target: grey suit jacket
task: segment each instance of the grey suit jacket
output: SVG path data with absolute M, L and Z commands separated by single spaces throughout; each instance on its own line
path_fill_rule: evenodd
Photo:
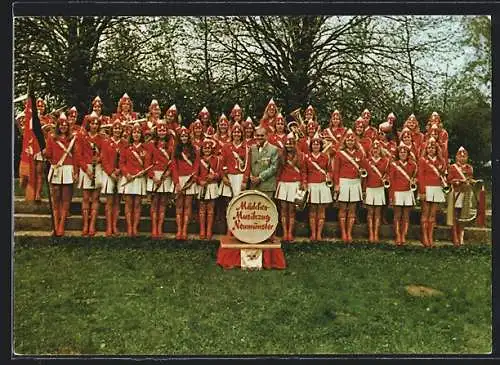
M 267 142 L 266 143 L 259 152 L 259 146 L 253 145 L 250 150 L 250 158 L 251 164 L 250 171 L 252 176 L 259 176 L 262 181 L 256 186 L 252 186 L 253 189 L 265 192 L 271 192 L 276 190 L 276 179 L 279 157 L 278 148 Z

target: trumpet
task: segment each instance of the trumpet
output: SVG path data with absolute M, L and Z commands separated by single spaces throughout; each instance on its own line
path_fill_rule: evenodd
M 385 189 L 389 189 L 391 185 L 389 180 L 384 178 L 383 181 L 383 185 Z
M 359 173 L 361 178 L 366 178 L 368 175 L 367 170 L 363 168 L 359 168 Z
M 287 128 L 294 134 L 296 140 L 297 140 L 304 137 L 305 136 L 303 132 L 296 121 L 292 121 L 287 124 Z
M 448 194 L 451 190 L 451 189 L 443 175 L 440 176 L 442 185 L 442 190 L 444 194 Z

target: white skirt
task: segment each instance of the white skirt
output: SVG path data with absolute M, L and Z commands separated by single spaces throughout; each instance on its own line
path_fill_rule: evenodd
M 393 205 L 396 206 L 414 206 L 415 204 L 415 199 L 414 192 L 410 190 L 406 191 L 398 191 L 394 192 L 395 195 Z
M 63 165 L 58 168 L 54 170 L 54 165 L 51 165 L 48 176 L 48 182 L 54 184 L 73 184 L 73 165 Z
M 332 193 L 331 195 L 331 190 L 326 184 L 326 182 L 322 182 L 320 183 L 309 183 L 308 188 L 309 194 L 308 203 L 319 204 L 328 204 L 333 202 Z
M 163 181 L 156 192 L 159 193 L 173 193 L 174 191 L 174 185 L 171 176 L 167 176 Z M 152 192 L 156 189 L 156 185 L 154 183 L 153 179 L 149 178 L 147 180 L 147 192 Z M 159 180 L 164 172 L 160 171 L 154 171 L 154 177 Z
M 463 208 L 465 193 L 463 192 L 454 192 L 454 196 L 455 202 L 454 207 L 457 208 Z M 472 206 L 472 195 L 471 193 L 470 198 L 469 206 Z
M 79 177 L 78 188 L 80 189 L 89 190 L 93 190 L 97 188 L 101 188 L 102 186 L 102 167 L 100 164 L 96 164 L 95 177 L 95 185 L 92 185 L 92 181 L 84 171 L 80 169 L 79 173 Z M 92 165 L 88 163 L 87 168 L 88 170 L 92 171 Z
M 373 188 L 367 187 L 366 190 L 366 194 L 365 203 L 368 205 L 381 206 L 386 204 L 385 195 L 385 189 L 382 185 L 382 187 Z
M 146 179 L 144 176 L 138 177 L 136 178 L 126 185 L 124 185 L 127 181 L 125 177 L 123 175 L 121 179 L 120 178 L 119 188 L 118 190 L 120 194 L 137 195 L 146 195 Z
M 190 187 L 185 191 L 184 192 L 185 195 L 198 195 L 199 191 L 199 187 L 195 181 L 194 183 L 192 183 Z M 187 176 L 179 176 L 179 181 L 181 189 L 185 184 L 187 181 L 189 177 L 189 175 L 185 175 Z
M 338 201 L 343 202 L 357 202 L 362 200 L 362 192 L 361 181 L 359 178 L 353 179 L 344 178 L 340 178 L 339 185 L 339 192 Z
M 115 184 L 116 186 L 116 181 L 112 178 L 103 170 L 102 169 L 101 182 L 102 185 L 101 190 L 101 194 L 114 194 Z M 119 177 L 118 180 L 120 179 Z
M 426 195 L 425 199 L 427 203 L 428 202 L 442 203 L 446 202 L 446 198 L 441 186 L 426 186 L 426 192 L 425 190 Z
M 34 156 L 34 160 L 37 161 L 45 161 L 45 158 L 43 156 L 41 151 L 37 152 Z
M 205 187 L 199 186 L 198 198 L 201 200 L 211 200 L 215 199 L 219 197 L 219 187 L 218 183 L 214 182 L 207 184 Z M 203 197 L 202 195 L 204 190 L 205 193 Z
M 295 199 L 297 191 L 298 190 L 300 186 L 300 182 L 299 181 L 291 182 L 281 182 L 281 180 L 278 184 L 276 191 L 275 196 L 276 199 L 293 203 Z
M 228 178 L 232 188 L 232 190 L 235 196 L 239 195 L 241 191 L 241 186 L 243 179 L 243 174 L 227 174 Z M 221 181 L 219 187 L 219 196 L 232 197 L 231 190 L 228 186 Z

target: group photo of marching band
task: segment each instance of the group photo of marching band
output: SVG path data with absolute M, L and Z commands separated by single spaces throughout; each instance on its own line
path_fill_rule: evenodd
M 179 122 L 176 105 L 162 109 L 157 100 L 152 100 L 145 118 L 139 119 L 130 96 L 126 93 L 118 100 L 116 112 L 109 116 L 102 116 L 103 102 L 97 95 L 91 102 L 91 112 L 83 117 L 81 125 L 76 123 L 79 111 L 74 107 L 47 115 L 43 98 L 36 99 L 36 107 L 46 145 L 42 150 L 34 139 L 24 136 L 23 149 L 29 144 L 31 154 L 23 154 L 20 165 L 33 164 L 32 174 L 21 179 L 21 185 L 32 193 L 35 203 L 41 199 L 44 159 L 51 163 L 48 174 L 54 219 L 54 236 L 63 236 L 74 189 L 82 190 L 82 236 L 91 237 L 96 234 L 96 222 L 101 197 L 105 197 L 106 237 L 119 236 L 118 224 L 121 200 L 125 202 L 126 235 L 132 238 L 138 234 L 142 199 L 147 196 L 150 203 L 151 239 L 164 238 L 165 211 L 169 201 L 175 200 L 176 240 L 186 240 L 195 203 L 200 239 L 212 239 L 215 216 L 222 213 L 230 200 L 248 188 L 263 191 L 273 198 L 278 206 L 284 242 L 293 242 L 296 211 L 307 208 L 311 242 L 324 240 L 325 210 L 334 204 L 337 209 L 342 242 L 351 243 L 353 227 L 358 221 L 356 211 L 360 203 L 367 208 L 367 240 L 371 243 L 380 242 L 379 234 L 386 207 L 393 207 L 393 240 L 398 247 L 405 244 L 410 222 L 410 211 L 420 204 L 420 242 L 425 247 L 434 247 L 434 230 L 437 212 L 447 204 L 453 212 L 451 241 L 457 247 L 463 244 L 464 228 L 460 220 L 463 210 L 470 210 L 472 186 L 481 181 L 475 179 L 466 146 L 448 152 L 448 134 L 437 111 L 431 112 L 422 132 L 414 114 L 407 116 L 401 130 L 395 130 L 396 116 L 390 111 L 387 120 L 377 126 L 371 125 L 371 112 L 366 108 L 355 121 L 343 121 L 341 110 L 332 111 L 326 127 L 322 129 L 313 105 L 306 106 L 303 116 L 299 108 L 285 114 L 271 97 L 260 119 L 244 118 L 242 109 L 237 103 L 228 114 L 217 115 L 215 124 L 209 110 L 204 106 L 187 126 Z M 257 175 L 253 175 L 252 154 L 267 146 L 277 149 L 276 160 L 261 158 L 256 162 L 268 168 Z

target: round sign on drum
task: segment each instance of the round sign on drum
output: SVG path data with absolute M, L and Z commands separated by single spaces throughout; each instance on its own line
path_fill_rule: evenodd
M 227 209 L 226 216 L 228 228 L 239 241 L 252 244 L 264 242 L 272 236 L 276 229 L 278 224 L 278 212 L 275 204 L 267 195 L 259 191 L 253 190 L 247 190 L 232 199 L 229 204 Z

